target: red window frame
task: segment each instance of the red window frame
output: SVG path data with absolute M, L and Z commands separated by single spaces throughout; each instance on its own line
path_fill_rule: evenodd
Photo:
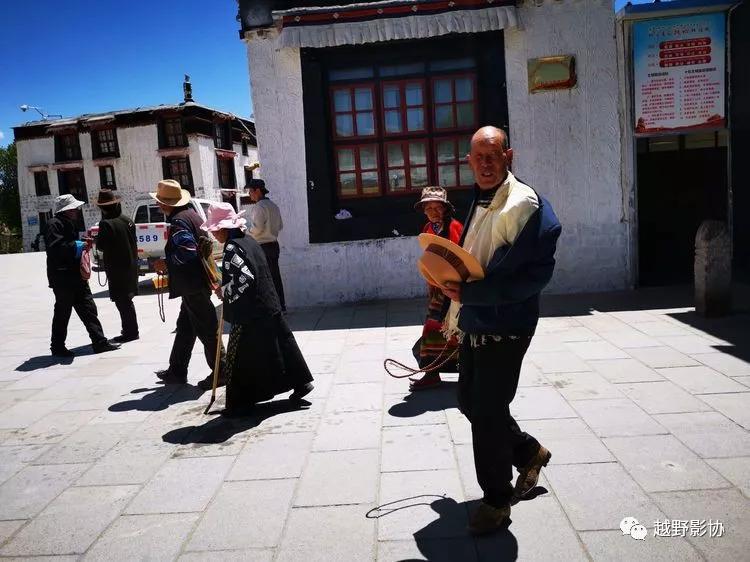
M 428 125 L 430 117 L 428 110 L 427 97 L 428 95 L 426 79 L 420 78 L 410 78 L 412 79 L 390 80 L 382 81 L 380 87 L 380 114 L 381 125 L 384 137 L 394 137 L 410 135 L 421 135 L 428 132 Z M 422 104 L 407 105 L 406 97 L 406 87 L 411 84 L 419 83 L 422 88 Z M 408 109 L 421 108 L 423 113 L 423 127 L 420 129 L 409 130 L 407 118 Z M 398 111 L 400 116 L 402 128 L 401 132 L 388 132 L 386 126 L 386 111 Z M 397 86 L 399 93 L 399 108 L 385 108 L 386 99 L 385 91 L 388 86 Z
M 411 173 L 412 169 L 424 168 L 427 178 L 427 185 L 430 185 L 430 145 L 429 138 L 424 137 L 390 141 L 383 143 L 384 153 L 384 168 L 387 180 L 386 184 L 387 186 L 386 195 L 405 195 L 413 193 L 416 190 L 420 190 L 426 186 L 412 187 Z M 420 143 L 424 145 L 425 151 L 425 164 L 412 165 L 410 161 L 410 152 L 409 145 L 412 143 Z M 401 147 L 404 163 L 400 166 L 389 166 L 388 157 L 388 147 L 396 145 Z M 390 185 L 390 170 L 404 170 L 405 184 L 403 189 L 397 190 L 393 190 Z
M 349 144 L 334 145 L 334 154 L 337 190 L 340 198 L 348 199 L 378 197 L 382 195 L 382 170 L 379 146 L 379 142 L 371 142 L 367 143 Z M 378 191 L 374 193 L 364 193 L 362 183 L 362 174 L 366 172 L 375 172 L 377 175 Z M 339 166 L 338 151 L 348 149 L 353 150 L 354 158 L 354 169 L 341 170 Z M 361 168 L 360 150 L 363 148 L 373 148 L 375 152 L 375 168 Z M 355 174 L 356 193 L 343 193 L 340 177 L 343 174 Z
M 474 180 L 467 184 L 461 184 L 460 168 L 462 164 L 468 166 L 466 154 L 461 154 L 459 147 L 459 141 L 464 140 L 470 141 L 471 133 L 465 133 L 465 134 L 436 137 L 433 138 L 434 151 L 433 153 L 434 163 L 435 183 L 449 190 L 456 189 L 463 189 L 473 186 Z M 439 161 L 438 147 L 440 143 L 446 141 L 452 141 L 456 158 L 450 161 L 442 162 Z M 445 185 L 440 180 L 440 167 L 453 166 L 456 176 L 456 185 Z
M 341 140 L 352 141 L 378 138 L 379 132 L 377 111 L 378 105 L 378 101 L 376 95 L 376 85 L 373 81 L 372 83 L 363 83 L 345 84 L 329 87 L 330 103 L 330 107 L 332 118 L 332 128 L 334 139 Z M 366 135 L 360 135 L 358 130 L 356 116 L 360 113 L 371 113 L 373 121 L 373 133 Z M 341 115 L 348 115 L 352 117 L 353 136 L 343 136 L 338 134 L 336 124 L 336 118 Z M 372 102 L 372 109 L 357 110 L 356 105 L 356 97 L 355 93 L 357 89 L 366 89 L 370 90 Z M 348 91 L 350 99 L 350 111 L 337 111 L 335 104 L 336 91 Z
M 467 129 L 476 129 L 478 121 L 478 102 L 476 73 L 458 73 L 435 76 L 430 78 L 431 120 L 433 132 L 448 132 L 459 131 Z M 471 100 L 456 101 L 456 79 L 470 78 L 472 86 L 472 96 Z M 437 102 L 435 94 L 435 82 L 448 79 L 451 79 L 451 102 Z M 473 119 L 470 125 L 458 126 L 458 113 L 457 109 L 458 105 L 465 103 L 473 103 Z M 436 112 L 439 107 L 444 107 L 449 105 L 452 110 L 453 127 L 438 127 L 437 124 Z

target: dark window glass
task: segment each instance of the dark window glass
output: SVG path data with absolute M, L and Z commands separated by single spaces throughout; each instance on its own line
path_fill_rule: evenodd
M 100 185 L 102 189 L 116 189 L 116 184 L 115 179 L 114 170 L 113 166 L 99 166 L 100 180 Z
M 180 183 L 181 187 L 193 193 L 193 185 L 191 171 L 188 159 L 184 157 L 178 157 L 176 158 L 169 158 L 165 159 L 165 164 L 164 168 L 165 174 L 168 179 L 173 179 Z
M 134 222 L 138 224 L 142 224 L 150 222 L 149 219 L 148 209 L 148 205 L 144 204 L 138 207 L 135 214 Z
M 113 156 L 117 155 L 117 142 L 115 129 L 104 129 L 93 132 L 96 138 L 96 150 L 95 152 L 96 156 Z
M 150 222 L 154 223 L 159 222 L 165 222 L 164 214 L 160 207 L 156 206 L 157 205 L 153 205 L 149 207 L 150 215 Z
M 64 161 L 81 160 L 81 153 L 78 134 L 76 133 L 59 135 L 56 137 L 58 149 L 58 161 Z
M 187 146 L 187 140 L 183 130 L 182 122 L 181 118 L 173 118 L 164 120 L 164 138 L 166 147 L 178 147 Z
M 35 192 L 37 196 L 50 195 L 50 190 L 49 186 L 48 175 L 46 171 L 41 171 L 39 172 L 34 172 Z
M 217 158 L 218 165 L 219 187 L 225 189 L 230 189 L 235 187 L 234 174 L 234 161 L 230 159 Z
M 229 144 L 227 136 L 227 128 L 225 123 L 214 123 L 214 139 L 215 147 L 221 149 L 229 150 L 231 147 Z
M 243 139 L 241 145 L 241 147 L 242 155 L 247 156 L 248 154 L 248 143 L 247 141 Z
M 58 171 L 59 194 L 72 194 L 77 199 L 88 204 L 88 200 L 83 170 L 69 170 L 65 171 L 62 170 Z

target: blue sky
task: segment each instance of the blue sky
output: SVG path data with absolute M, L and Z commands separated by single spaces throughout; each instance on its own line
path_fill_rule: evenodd
M 23 113 L 17 107 L 22 104 L 41 106 L 47 113 L 74 116 L 79 114 L 182 101 L 183 74 L 190 74 L 193 85 L 193 96 L 197 102 L 247 117 L 251 114 L 248 67 L 244 43 L 239 39 L 236 0 L 100 0 L 93 2 L 82 0 L 39 0 L 32 2 L 0 0 L 0 117 L 1 147 L 12 141 L 12 126 L 40 117 L 35 111 Z
M 22 104 L 41 106 L 47 113 L 67 116 L 165 103 L 179 103 L 182 99 L 181 85 L 185 72 L 191 76 L 195 100 L 200 103 L 247 117 L 251 115 L 248 68 L 244 44 L 239 40 L 236 0 L 100 0 L 93 2 L 82 0 L 39 0 L 32 2 L 0 0 L 0 147 L 12 141 L 12 126 L 38 118 L 37 112 L 22 113 L 18 107 Z M 623 6 L 626 0 L 616 0 L 616 10 Z

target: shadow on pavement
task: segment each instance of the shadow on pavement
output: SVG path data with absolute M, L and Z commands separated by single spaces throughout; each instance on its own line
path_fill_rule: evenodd
M 481 559 L 501 562 L 517 560 L 518 555 L 518 542 L 508 527 L 503 528 L 490 536 L 477 538 L 473 541 L 467 540 L 445 540 L 450 537 L 460 539 L 463 533 L 470 538 L 465 529 L 468 513 L 472 513 L 479 503 L 475 501 L 458 503 L 452 498 L 430 494 L 425 494 L 402 499 L 375 507 L 366 514 L 366 518 L 377 519 L 387 516 L 395 512 L 415 507 L 428 505 L 439 517 L 412 534 L 421 554 L 427 561 L 438 562 L 452 562 L 456 560 L 478 559 L 477 550 L 481 553 Z M 417 559 L 404 559 L 399 562 L 416 562 Z
M 139 394 L 149 392 L 139 399 L 127 400 L 112 405 L 107 409 L 112 412 L 137 411 L 160 411 L 165 409 L 172 405 L 195 400 L 204 394 L 204 391 L 195 386 L 187 385 L 166 385 L 148 389 L 134 389 L 130 394 Z
M 71 350 L 75 355 L 75 357 L 58 357 L 47 354 L 48 355 L 37 356 L 29 358 L 15 368 L 15 371 L 26 372 L 44 369 L 56 365 L 72 365 L 76 357 L 81 357 L 93 354 L 93 350 L 90 344 L 72 348 Z
M 228 418 L 219 415 L 202 425 L 194 426 L 187 426 L 169 431 L 162 436 L 163 441 L 170 443 L 183 445 L 190 444 L 212 444 L 223 443 L 235 435 L 256 427 L 265 420 L 278 414 L 307 409 L 309 402 L 296 402 L 285 399 L 259 404 L 253 409 L 253 413 L 246 417 Z
M 392 406 L 388 411 L 391 416 L 404 418 L 409 417 L 415 417 L 427 412 L 440 411 L 451 408 L 457 408 L 456 388 L 458 383 L 451 381 L 443 381 L 440 388 L 414 392 L 404 397 L 403 401 Z

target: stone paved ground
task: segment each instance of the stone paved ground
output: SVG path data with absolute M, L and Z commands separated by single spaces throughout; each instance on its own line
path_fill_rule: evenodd
M 317 381 L 309 409 L 295 412 L 284 398 L 263 406 L 255 417 L 230 423 L 215 415 L 202 415 L 209 395 L 200 396 L 193 386 L 164 388 L 156 384 L 152 371 L 166 365 L 177 303 L 167 302 L 167 325 L 159 321 L 153 292 L 136 298 L 143 338 L 111 354 L 89 355 L 80 321 L 72 318 L 69 345 L 82 351 L 72 362 L 56 363 L 46 357 L 52 298 L 43 281 L 43 255 L 0 256 L 0 474 L 0 557 L 56 556 L 64 560 L 335 560 L 558 560 L 747 560 L 750 549 L 750 339 L 747 313 L 712 321 L 698 320 L 681 291 L 550 298 L 524 367 L 513 411 L 522 425 L 554 452 L 540 482 L 539 496 L 514 507 L 510 531 L 482 541 L 467 538 L 464 528 L 478 491 L 473 472 L 469 427 L 456 408 L 453 377 L 442 389 L 406 399 L 405 383 L 383 375 L 382 360 L 387 356 L 409 360 L 409 349 L 420 331 L 423 303 L 414 300 L 295 311 L 290 319 Z M 656 520 L 721 520 L 724 537 L 654 537 L 652 531 Z M 644 542 L 623 535 L 618 526 L 625 516 L 635 517 L 650 530 Z M 115 336 L 119 326 L 114 306 L 102 294 L 97 301 L 107 334 Z M 194 383 L 208 373 L 197 345 L 189 379 Z

